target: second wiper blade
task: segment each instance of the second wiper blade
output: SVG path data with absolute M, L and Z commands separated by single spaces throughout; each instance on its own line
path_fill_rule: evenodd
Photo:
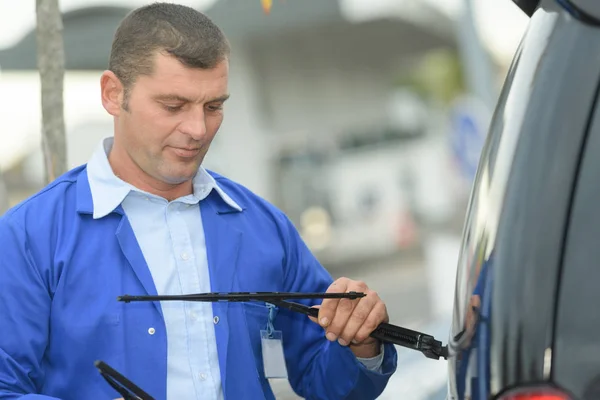
M 187 301 L 210 302 L 221 301 L 236 302 L 257 301 L 280 300 L 305 299 L 339 299 L 343 298 L 350 299 L 357 299 L 367 296 L 362 292 L 332 293 L 298 293 L 276 292 L 229 292 L 227 293 L 204 293 L 180 295 L 121 295 L 116 300 L 128 303 L 136 301 Z

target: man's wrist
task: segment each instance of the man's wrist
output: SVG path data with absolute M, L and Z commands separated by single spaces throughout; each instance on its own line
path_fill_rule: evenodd
M 383 343 L 380 343 L 379 354 L 373 357 L 367 358 L 356 357 L 358 361 L 366 367 L 370 371 L 375 372 L 381 374 L 382 372 L 382 368 L 384 357 L 384 353 L 385 351 Z
M 381 352 L 381 344 L 379 340 L 374 340 L 368 343 L 355 344 L 351 344 L 348 346 L 357 358 L 364 358 L 362 359 L 372 358 L 378 356 Z

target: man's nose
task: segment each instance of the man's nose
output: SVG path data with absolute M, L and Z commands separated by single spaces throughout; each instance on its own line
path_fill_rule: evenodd
M 205 114 L 204 114 L 203 110 L 194 109 L 187 113 L 186 118 L 182 124 L 181 123 L 180 129 L 183 133 L 187 134 L 191 137 L 196 140 L 200 140 L 205 136 L 206 132 Z

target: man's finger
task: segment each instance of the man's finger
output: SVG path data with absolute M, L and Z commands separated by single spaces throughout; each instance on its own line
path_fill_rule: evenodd
M 326 336 L 328 340 L 333 341 L 338 340 L 340 335 L 345 328 L 351 316 L 354 309 L 356 300 L 344 299 L 340 299 L 339 301 L 332 320 L 326 329 Z
M 342 345 L 349 345 L 354 340 L 356 335 L 367 319 L 374 308 L 380 300 L 376 292 L 369 291 L 366 297 L 360 299 L 356 304 L 343 330 L 339 336 L 338 342 Z
M 308 316 L 310 320 L 318 324 L 319 323 L 317 317 Z M 314 308 L 318 308 L 317 309 L 321 307 L 321 305 L 315 305 L 310 307 Z
M 325 328 L 329 326 L 335 315 L 340 299 L 324 299 L 321 305 L 319 313 L 319 324 Z M 348 278 L 339 278 L 328 287 L 326 293 L 344 293 L 347 291 L 348 283 Z
M 388 323 L 389 319 L 385 303 L 378 301 L 354 337 L 354 343 L 359 344 L 365 341 L 370 335 L 381 323 L 385 322 Z
M 358 301 L 347 299 L 339 299 L 333 318 L 326 328 L 327 334 L 326 332 L 327 339 L 331 341 L 338 340 L 350 318 Z M 358 281 L 346 280 L 344 286 L 345 292 L 352 291 L 357 291 L 364 292 L 368 290 L 367 285 L 363 282 Z M 348 344 L 343 342 L 342 342 L 342 344 Z

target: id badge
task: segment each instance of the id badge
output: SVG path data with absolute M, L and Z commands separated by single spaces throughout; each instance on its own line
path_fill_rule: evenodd
M 282 342 L 282 332 L 274 330 L 270 332 L 265 330 L 261 330 L 261 338 L 263 362 L 265 375 L 266 379 L 273 378 L 286 378 L 288 377 Z

